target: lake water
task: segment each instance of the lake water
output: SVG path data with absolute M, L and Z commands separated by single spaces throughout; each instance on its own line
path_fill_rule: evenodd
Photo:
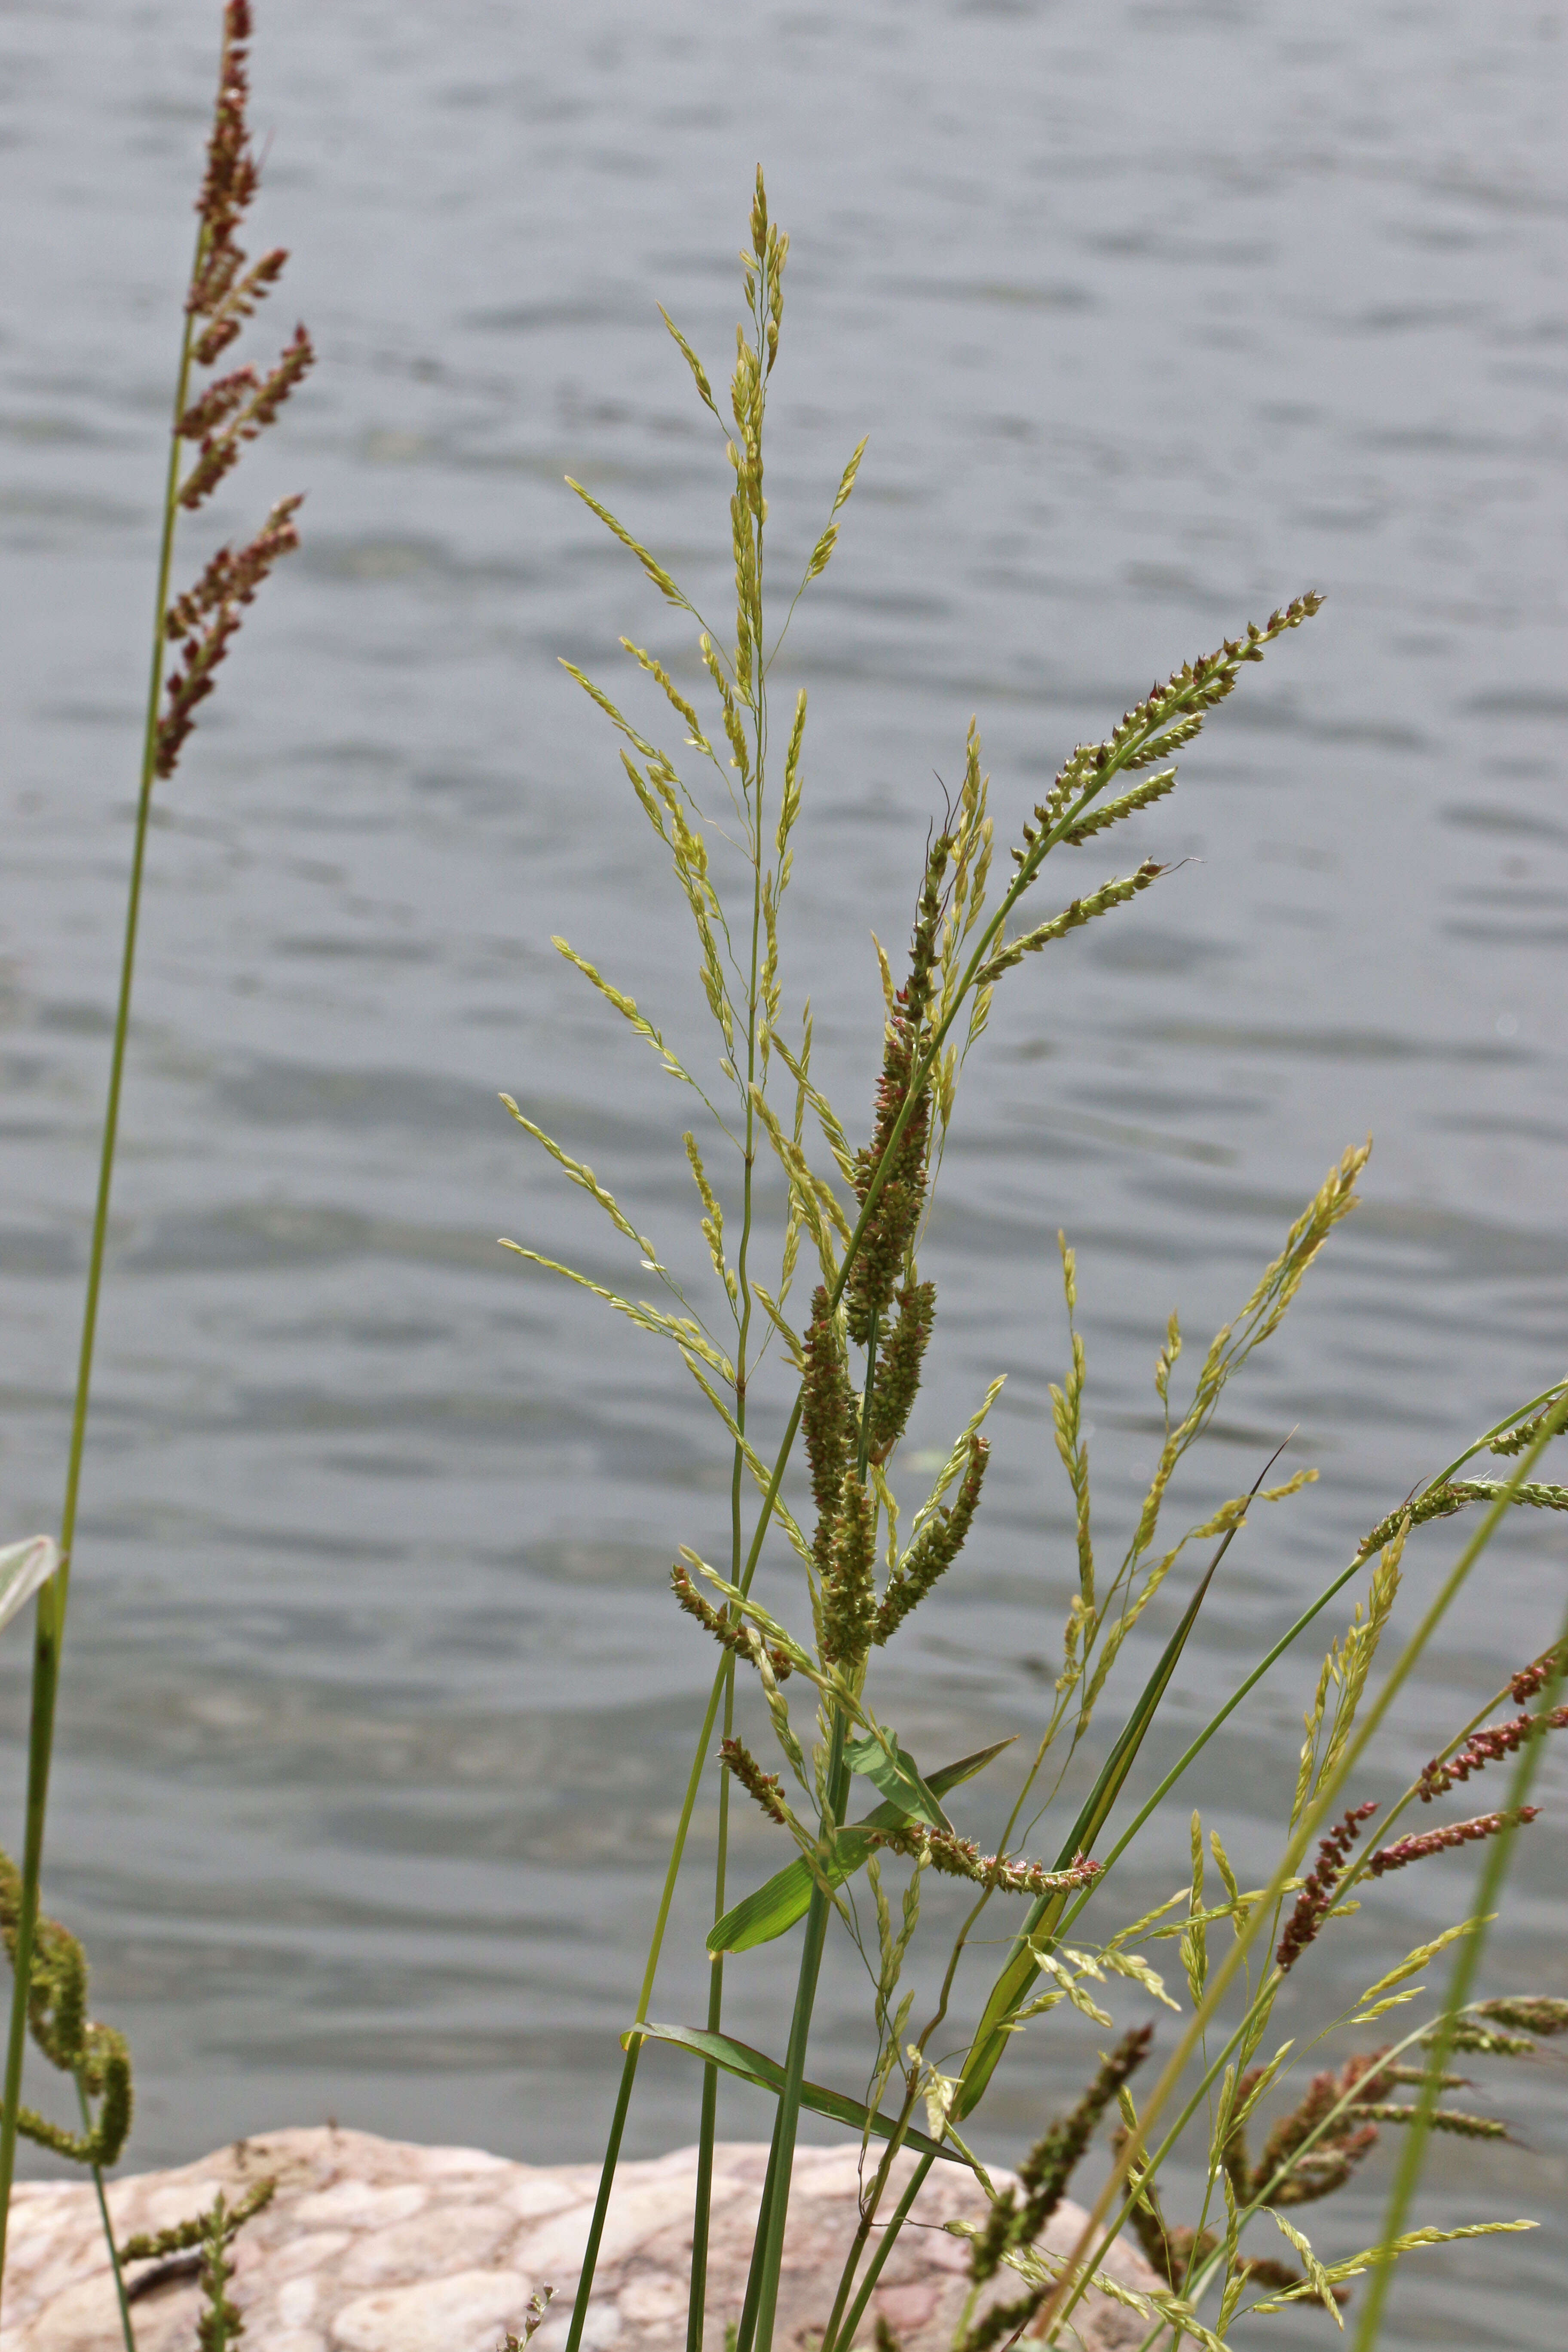
M 1189 1498 L 1199 1510 L 1248 1484 L 1287 1432 L 1323 1481 L 1233 1548 L 1184 1665 L 1152 1762 L 1167 1759 L 1356 1538 L 1465 1440 L 1560 1372 L 1568 1346 L 1563 589 L 1568 530 L 1568 171 L 1563 143 L 1568 8 L 1265 5 L 511 6 L 263 0 L 254 119 L 271 141 L 257 236 L 294 248 L 266 329 L 310 323 L 321 365 L 281 426 L 193 531 L 181 566 L 305 485 L 305 547 L 268 590 L 168 791 L 160 792 L 66 1671 L 47 1895 L 95 1962 L 96 1998 L 139 2060 L 135 2158 L 191 2157 L 226 2135 L 334 2116 L 410 2137 L 585 2158 L 598 2147 L 710 1656 L 664 1580 L 678 1544 L 719 1556 L 727 1536 L 722 1436 L 673 1360 L 494 1244 L 506 1234 L 637 1281 L 635 1260 L 505 1116 L 500 1088 L 588 1160 L 695 1284 L 706 1272 L 680 1142 L 687 1106 L 548 943 L 555 930 L 630 990 L 710 1069 L 684 915 L 566 655 L 616 684 L 624 631 L 692 672 L 691 646 L 641 577 L 562 485 L 572 473 L 721 602 L 730 473 L 654 307 L 658 299 L 726 373 L 752 167 L 794 238 L 769 472 L 777 577 L 803 559 L 854 441 L 871 436 L 833 571 L 801 609 L 778 674 L 812 692 L 785 1000 L 809 987 L 819 1066 L 855 1134 L 866 1126 L 880 996 L 868 933 L 905 934 L 927 819 L 961 771 L 973 711 L 1001 841 L 1058 763 L 1161 673 L 1309 584 L 1328 601 L 1194 745 L 1132 852 L 1186 861 L 1136 908 L 1028 963 L 971 1065 L 924 1267 L 942 1286 L 915 1449 L 942 1450 L 991 1373 L 1007 1373 L 986 1507 L 951 1587 L 892 1663 L 888 1707 L 932 1759 L 1040 1722 L 1072 1574 L 1066 1489 L 1048 1436 L 1064 1348 L 1055 1232 L 1079 1248 L 1099 1527 L 1124 1537 L 1152 1454 L 1152 1358 L 1172 1304 L 1200 1340 L 1237 1304 L 1331 1160 L 1372 1129 L 1365 1208 L 1332 1243 L 1286 1328 L 1230 1396 Z M 203 0 L 0 7 L 0 180 L 8 224 L 0 327 L 4 1536 L 57 1515 L 112 998 L 176 305 L 208 103 L 216 11 Z M 1568 2142 L 1559 2070 L 1495 2086 L 1520 2146 L 1438 2153 L 1421 2214 L 1442 2221 L 1533 2213 L 1535 2238 L 1427 2256 L 1400 2303 L 1401 2342 L 1558 2341 Z M 1565 1522 L 1536 1520 L 1499 1541 L 1379 1752 L 1376 1795 L 1551 1636 L 1564 1601 Z M 1132 1904 L 1184 1878 L 1189 1803 L 1263 1872 L 1321 1643 L 1274 1673 L 1125 1882 Z M 1304 2034 L 1465 1901 L 1468 1858 L 1390 1880 L 1295 1979 L 1279 2022 Z M 1488 1990 L 1568 1990 L 1558 1765 L 1542 1779 L 1553 1813 L 1524 1840 Z M 1094 2028 L 1035 2029 L 984 2115 L 993 2151 L 1014 2156 L 1084 2076 Z M 631 2142 L 646 2154 L 691 2137 L 696 2081 L 679 2060 L 645 2063 Z M 0 1659 L 4 1819 L 18 1841 L 26 1643 L 14 1630 Z M 696 2020 L 702 1872 L 684 1889 L 655 2013 Z M 865 2003 L 847 1967 L 829 1975 L 821 2063 L 854 2082 Z M 793 1955 L 731 1970 L 734 2029 L 763 2042 Z M 1346 2252 L 1376 2230 L 1387 2157 L 1312 2226 Z M 1457 1548 L 1451 1525 L 1413 1543 L 1412 1604 Z M 1173 1622 L 1173 1598 L 1144 1620 L 1133 1671 Z M 742 1824 L 742 1879 L 777 1861 Z M 738 2093 L 724 2128 L 759 2133 L 765 2118 Z

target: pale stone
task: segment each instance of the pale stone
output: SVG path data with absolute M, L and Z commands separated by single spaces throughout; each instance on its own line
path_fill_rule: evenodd
M 507 2192 L 509 2204 L 520 2220 L 530 2221 L 558 2212 L 573 2205 L 584 2201 L 584 2191 L 562 2180 L 560 2177 L 546 2171 L 528 2171 Z
M 279 2319 L 287 2326 L 297 2326 L 313 2315 L 319 2294 L 319 2281 L 308 2274 L 291 2279 L 283 2285 L 276 2298 L 276 2309 Z
M 332 2341 L 349 2352 L 492 2352 L 498 2335 L 509 2326 L 520 2329 L 531 2289 L 529 2282 L 516 2272 L 468 2270 L 421 2284 L 384 2291 L 346 2305 L 332 2322 Z
M 359 2229 L 374 2228 L 406 2219 L 422 2210 L 427 2201 L 427 2192 L 416 2183 L 377 2189 L 361 2181 L 348 2180 L 300 2201 L 295 2208 L 296 2218 L 309 2224 L 352 2222 Z
M 622 2289 L 616 2303 L 622 2320 L 635 2326 L 655 2325 L 685 2315 L 689 2283 L 689 2278 L 677 2278 L 662 2273 L 648 2273 L 634 2279 Z
M 273 2277 L 289 2277 L 315 2269 L 356 2242 L 353 2234 L 344 2230 L 308 2231 L 298 2237 L 291 2237 L 268 2256 Z
M 495 2352 L 507 2328 L 521 2330 L 534 2286 L 552 2285 L 556 2296 L 532 2352 L 562 2352 L 598 2179 L 595 2166 L 527 2167 L 465 2149 L 430 2149 L 324 2128 L 271 2133 L 169 2173 L 124 2179 L 109 2191 L 121 2232 L 186 2219 L 221 2189 L 233 2203 L 266 2177 L 276 2192 L 237 2241 L 233 2292 L 258 2352 Z M 584 2352 L 683 2352 L 697 2151 L 685 2147 L 656 2160 L 624 2164 L 616 2180 L 584 2336 Z M 0 2352 L 121 2352 L 118 2319 L 91 2184 L 23 2184 L 14 2205 Z M 859 2336 L 868 2342 L 879 2315 L 897 2329 L 908 2352 L 945 2352 L 967 2292 L 967 2245 L 943 2224 L 982 2218 L 984 2196 L 964 2168 L 942 2164 L 928 2178 L 886 2267 Z M 843 2146 L 797 2151 L 774 2342 L 805 2346 L 820 2325 L 857 2220 L 858 2152 Z M 741 2305 L 767 2148 L 746 2142 L 715 2148 L 706 2352 L 719 2352 Z M 138 2352 L 192 2352 L 200 2302 L 195 2282 L 133 2266 Z M 1091 2293 L 1075 2315 L 1086 2352 L 1127 2352 L 1147 2331 L 1134 2315 Z M 1117 2244 L 1103 2266 L 1124 2284 L 1142 2289 L 1154 2283 L 1134 2252 Z M 1084 2224 L 1079 2208 L 1061 2207 L 1046 2242 L 1065 2253 Z M 892 2167 L 891 2195 L 908 2184 L 912 2160 L 901 2155 Z M 1006 2277 L 984 2291 L 993 2300 L 1018 2291 Z
M 626 2175 L 644 2175 L 637 2185 L 628 2184 L 611 2202 L 600 2244 L 599 2263 L 612 2266 L 626 2259 L 659 2230 L 689 2216 L 691 2201 L 690 2176 L 671 2172 L 649 2181 L 642 2166 L 624 2167 Z M 556 2282 L 568 2274 L 574 2280 L 580 2268 L 592 2220 L 592 2209 L 585 2207 L 546 2220 L 527 2242 L 529 2262 L 541 2276 Z
M 931 2317 L 938 2299 L 938 2289 L 935 2284 L 921 2284 L 883 2288 L 879 2297 L 881 2314 L 900 2336 L 918 2331 Z
M 484 2172 L 510 2172 L 517 2168 L 507 2159 L 481 2150 L 465 2147 L 443 2147 L 423 2150 L 420 2171 L 426 2178 L 444 2180 L 447 2176 L 475 2174 Z
M 515 2235 L 519 2225 L 513 2213 L 492 2205 L 448 2202 L 363 2238 L 340 2265 L 339 2274 L 347 2284 L 370 2286 L 397 2280 L 434 2276 L 459 2268 L 475 2268 L 504 2240 Z

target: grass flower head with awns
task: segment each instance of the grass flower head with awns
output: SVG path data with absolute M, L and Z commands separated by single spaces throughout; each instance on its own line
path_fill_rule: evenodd
M 1092 2222 L 1135 2232 L 1160 2284 L 1133 2301 L 1156 2339 L 1222 2342 L 1239 2316 L 1315 2297 L 1342 2322 L 1346 2281 L 1420 2245 L 1525 2222 L 1405 2231 L 1397 2198 L 1380 2245 L 1327 2263 L 1282 2210 L 1342 2187 L 1389 2126 L 1417 2153 L 1433 2129 L 1498 2138 L 1505 2126 L 1440 2104 L 1454 2046 L 1520 2057 L 1568 2025 L 1568 2003 L 1456 2003 L 1405 2037 L 1317 2075 L 1276 2117 L 1256 2164 L 1247 2138 L 1305 2053 L 1265 2047 L 1284 1979 L 1327 1927 L 1356 1908 L 1350 1888 L 1466 1842 L 1503 1856 L 1537 1809 L 1521 1801 L 1350 1858 L 1372 1800 L 1330 1826 L 1342 1789 L 1437 1621 L 1430 1612 L 1373 1699 L 1369 1678 L 1394 1614 L 1412 1528 L 1484 1506 L 1448 1599 L 1507 1510 L 1568 1507 L 1568 1492 L 1527 1475 L 1568 1412 L 1562 1382 L 1508 1415 L 1394 1510 L 1237 1689 L 1107 1851 L 1114 1808 L 1220 1561 L 1258 1506 L 1282 1503 L 1317 1475 L 1308 1469 L 1223 1499 L 1171 1541 L 1163 1525 L 1168 1491 L 1232 1379 L 1279 1327 L 1318 1252 L 1351 1209 L 1370 1146 L 1342 1154 L 1178 1402 L 1182 1330 L 1173 1313 L 1153 1369 L 1163 1435 L 1148 1492 L 1109 1574 L 1092 1532 L 1075 1256 L 1062 1241 L 1068 1365 L 1051 1394 L 1055 1442 L 1074 1500 L 1077 1571 L 1050 1706 L 993 1844 L 965 1833 L 944 1807 L 1012 1742 L 935 1767 L 878 1699 L 879 1659 L 982 1528 L 993 1381 L 918 1501 L 900 1490 L 899 1456 L 940 1318 L 921 1251 L 968 1055 L 982 1043 L 996 987 L 1090 921 L 1119 919 L 1172 869 L 1147 857 L 1037 918 L 1034 897 L 1052 854 L 1079 852 L 1174 791 L 1177 756 L 1275 644 L 1320 610 L 1302 594 L 1157 683 L 1100 741 L 1074 748 L 993 874 L 994 831 L 977 728 L 969 727 L 962 782 L 911 873 L 910 941 L 896 961 L 879 945 L 881 1055 L 866 1142 L 858 1145 L 814 1074 L 811 1003 L 788 1003 L 785 909 L 808 767 L 805 689 L 774 739 L 769 687 L 795 605 L 829 563 L 867 444 L 854 449 L 772 642 L 763 600 L 765 409 L 780 344 L 787 247 L 757 175 L 727 417 L 692 343 L 664 316 L 731 467 L 732 627 L 712 625 L 656 554 L 581 483 L 570 484 L 694 635 L 698 667 L 623 638 L 643 682 L 638 715 L 571 662 L 564 665 L 617 731 L 619 761 L 689 914 L 700 996 L 717 1035 L 717 1081 L 574 943 L 553 944 L 694 1100 L 685 1145 L 713 1286 L 693 1299 L 622 1202 L 509 1097 L 511 1115 L 602 1210 L 658 1288 L 616 1290 L 513 1239 L 505 1247 L 584 1288 L 677 1352 L 731 1446 L 729 1554 L 716 1563 L 680 1545 L 670 1573 L 674 1601 L 718 1651 L 625 2053 L 595 2217 L 566 2345 L 577 2352 L 641 2052 L 651 2040 L 687 2053 L 700 2068 L 689 2347 L 722 2323 L 740 2352 L 771 2352 L 796 2137 L 805 2111 L 857 2131 L 862 2152 L 859 2227 L 840 2279 L 823 2287 L 822 2352 L 848 2352 L 926 2172 L 941 2159 L 973 2166 L 994 2200 L 975 2238 L 957 2352 L 981 2352 L 1024 2331 L 1064 2342 L 1089 2284 L 1121 2294 L 1090 2262 L 1091 2231 L 1065 2261 L 1036 2243 L 1103 2115 L 1121 2118 Z M 1124 1924 L 1106 1916 L 1115 1864 L 1169 1819 L 1163 1801 L 1247 1693 L 1347 1583 L 1367 1586 L 1321 1665 L 1279 1864 L 1268 1885 L 1244 1892 L 1217 1833 L 1190 1819 L 1190 1879 L 1153 1914 Z M 995 2192 L 968 2135 L 994 2071 L 1032 2022 L 1065 2002 L 1111 2031 L 1113 1997 L 1181 2009 L 1144 1948 L 1175 1940 L 1188 2001 L 1174 2048 L 1141 2110 L 1129 2085 L 1154 2044 L 1148 2022 L 1128 2028 L 1074 2110 L 1047 2130 L 1013 2187 Z M 747 2290 L 739 2312 L 708 2313 L 705 2265 L 719 2084 L 727 2074 L 767 2093 L 775 2118 Z M 652 1995 L 675 1888 L 709 1775 L 718 1776 L 708 2013 L 700 2026 L 655 2021 Z M 855 2095 L 814 2083 L 807 2063 L 826 1937 L 847 1935 L 868 1980 L 867 2068 Z M 796 1994 L 775 2052 L 756 2052 L 722 2030 L 726 1966 L 800 1928 Z M 1469 1723 L 1384 1813 L 1385 1822 L 1508 1753 L 1529 1764 L 1568 1712 L 1553 1705 L 1506 1727 Z M 1203 1565 L 1152 1676 L 1128 1702 L 1115 1671 L 1129 1635 L 1189 1553 Z M 738 1790 L 794 1849 L 766 1883 L 732 1899 L 729 1806 Z M 1482 1940 L 1473 1916 L 1371 1987 L 1336 2025 L 1363 2026 L 1415 1997 L 1409 1982 L 1449 1942 Z M 951 1949 L 925 1962 L 921 1895 L 931 1871 L 965 1883 L 971 1901 Z M 1207 2180 L 1196 2225 L 1166 2224 L 1158 2177 L 1177 2147 L 1188 2165 L 1205 2136 Z M 1026 1846 L 1085 1744 L 1103 1756 L 1089 1795 L 1043 1855 Z M 793 1558 L 794 1610 L 763 1606 L 758 1570 Z M 803 1527 L 784 1494 L 799 1440 L 813 1511 Z M 1518 1461 L 1501 1479 L 1458 1476 L 1487 1448 Z M 1556 1695 L 1563 1642 L 1521 1673 Z M 1242 2243 L 1249 2224 L 1273 2217 L 1278 2255 Z M 1223 1921 L 1232 1942 L 1211 1968 L 1208 1929 Z M 994 1905 L 1011 1906 L 996 1969 Z

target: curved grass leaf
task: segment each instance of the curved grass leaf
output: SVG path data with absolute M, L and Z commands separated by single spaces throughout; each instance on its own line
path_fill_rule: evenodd
M 40 1590 L 59 1567 L 61 1555 L 53 1539 L 44 1535 L 0 1549 L 0 1627 L 10 1621 Z
M 805 1860 L 798 1857 L 737 1904 L 716 1923 L 708 1938 L 708 1949 L 712 1956 L 751 1949 L 784 1933 L 805 1916 L 809 1906 L 814 1879 Z M 884 1802 L 862 1821 L 837 1831 L 835 1859 L 826 1872 L 834 1885 L 841 1884 L 863 1865 L 873 1847 L 867 1831 L 898 1827 L 909 1815 L 897 1803 Z M 1012 1740 L 1005 1740 L 964 1757 L 930 1775 L 924 1785 L 937 1798 L 981 1772 Z
M 1235 1534 L 1232 1529 L 1217 1549 L 1111 1750 L 1061 1850 L 1056 1867 L 1066 1870 L 1077 1853 L 1091 1851 L 1162 1702 L 1217 1568 Z M 955 2113 L 961 2120 L 977 2105 L 1008 2039 L 1008 2022 L 1039 1974 L 1037 1949 L 1052 1937 L 1068 1897 L 1063 1892 L 1039 1897 L 1027 1917 L 989 2000 L 963 2068 Z
M 875 1734 L 845 1744 L 844 1759 L 850 1771 L 871 1780 L 887 1801 L 898 1807 L 900 1813 L 951 1836 L 952 1825 L 912 1759 L 891 1731 Z
M 678 2047 L 776 2096 L 784 2087 L 784 2069 L 775 2061 L 725 2034 L 649 2022 L 630 2030 L 622 2039 L 628 2043 L 634 2034 Z M 868 2109 L 854 2098 L 804 2082 L 800 2095 L 802 2106 L 855 2130 L 889 2139 L 898 2128 L 896 2119 Z M 927 2157 L 962 2164 L 965 2160 L 955 2147 L 943 2145 L 910 2127 L 904 2131 L 901 2143 Z

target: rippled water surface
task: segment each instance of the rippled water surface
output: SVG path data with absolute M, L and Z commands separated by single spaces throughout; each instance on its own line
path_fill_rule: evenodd
M 1072 1579 L 1046 1389 L 1065 1354 L 1055 1235 L 1079 1249 L 1099 1526 L 1124 1536 L 1153 1447 L 1152 1354 L 1173 1303 L 1194 1335 L 1235 1309 L 1286 1223 L 1346 1142 L 1376 1132 L 1365 1207 L 1336 1240 L 1274 1345 L 1233 1393 L 1189 1501 L 1247 1485 L 1286 1431 L 1320 1485 L 1231 1551 L 1155 1744 L 1156 1762 L 1345 1556 L 1359 1532 L 1559 1367 L 1568 1343 L 1563 786 L 1568 220 L 1563 142 L 1568 8 L 1425 5 L 259 7 L 256 118 L 272 137 L 258 233 L 295 250 L 268 322 L 310 322 L 321 364 L 189 544 L 245 529 L 270 496 L 306 484 L 307 541 L 250 623 L 173 787 L 153 845 L 50 1838 L 52 1896 L 138 2057 L 143 2161 L 184 2158 L 224 2135 L 328 2116 L 546 2159 L 596 2146 L 710 1657 L 663 1586 L 673 1546 L 728 1539 L 722 1433 L 653 1343 L 494 1247 L 499 1233 L 639 1279 L 495 1099 L 504 1087 L 631 1204 L 668 1260 L 702 1280 L 680 1140 L 687 1112 L 550 947 L 564 932 L 710 1066 L 684 913 L 564 655 L 615 674 L 624 631 L 695 675 L 689 641 L 563 486 L 572 473 L 616 507 L 699 593 L 723 600 L 729 469 L 657 317 L 661 299 L 720 374 L 737 314 L 734 256 L 759 153 L 793 239 L 784 355 L 773 381 L 772 528 L 780 578 L 813 539 L 848 446 L 871 435 L 838 556 L 778 665 L 812 690 L 787 980 L 792 1017 L 809 989 L 819 1066 L 853 1130 L 864 1127 L 880 1004 L 868 930 L 897 940 L 908 920 L 925 825 L 977 712 L 1005 838 L 1063 753 L 1152 678 L 1305 584 L 1329 597 L 1323 614 L 1251 674 L 1186 764 L 1175 800 L 1142 821 L 1137 852 L 1182 868 L 1117 920 L 1030 961 L 973 1062 L 925 1265 L 942 1290 L 939 1362 L 911 1442 L 942 1451 L 993 1372 L 1007 1373 L 983 1529 L 886 1686 L 932 1757 L 1039 1724 Z M 111 1002 L 175 309 L 212 67 L 207 5 L 0 6 L 0 179 L 8 223 L 0 333 L 4 1533 L 50 1524 L 57 1510 Z M 1526 2147 L 1439 2152 L 1423 2210 L 1443 2220 L 1531 2211 L 1550 2225 L 1501 2251 L 1433 2257 L 1404 2304 L 1404 2341 L 1549 2345 L 1568 2169 L 1559 2071 L 1511 2083 Z M 1538 1522 L 1497 1544 L 1379 1766 L 1401 1780 L 1560 1613 L 1568 1542 Z M 1317 1654 L 1279 1670 L 1191 1780 L 1243 1869 L 1263 1871 Z M 1303 2032 L 1463 1904 L 1468 1864 L 1388 1881 L 1294 1988 L 1285 2030 Z M 1488 1988 L 1565 1990 L 1561 1780 L 1522 1853 Z M 986 2111 L 995 2150 L 1013 2155 L 1088 2057 L 1054 2019 Z M 694 2084 L 650 2058 L 633 2120 L 637 2152 L 690 2137 Z M 16 1838 L 26 1719 L 26 1643 L 14 1631 L 0 1670 L 7 1839 Z M 773 2006 L 791 1956 L 732 1970 L 731 2019 L 750 2037 L 782 2040 Z M 863 1994 L 846 1968 L 824 1994 L 824 2063 L 851 2082 Z M 701 1886 L 679 1916 L 658 2009 L 694 2016 Z M 1159 1899 L 1186 1868 L 1185 1807 L 1130 1876 L 1129 1900 Z M 1376 2225 L 1377 2165 L 1322 2242 L 1346 2251 Z M 1457 1549 L 1451 1528 L 1412 1545 L 1409 1587 L 1421 1598 Z M 1173 1621 L 1177 1590 L 1144 1621 L 1144 1662 Z M 743 1824 L 739 1869 L 775 1851 Z

